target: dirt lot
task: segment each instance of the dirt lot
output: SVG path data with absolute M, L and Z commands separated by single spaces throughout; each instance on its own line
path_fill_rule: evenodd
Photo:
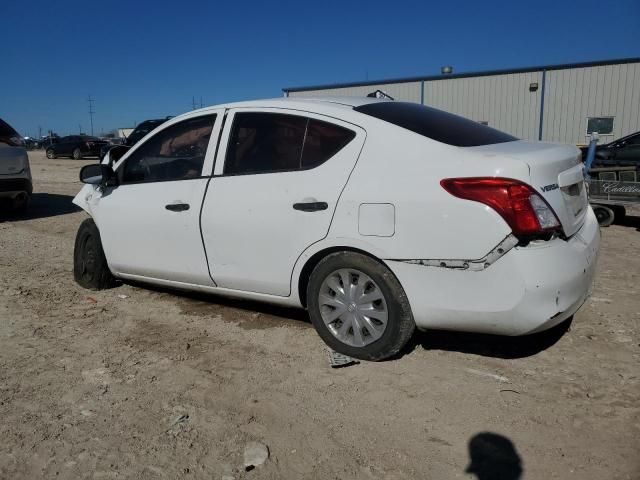
M 565 334 L 562 328 L 527 340 L 436 332 L 420 333 L 400 358 L 382 363 L 364 363 L 337 370 L 329 369 L 323 344 L 301 312 L 201 295 L 197 296 L 125 285 L 108 291 L 90 292 L 77 287 L 72 278 L 72 252 L 76 229 L 85 216 L 69 203 L 79 188 L 77 171 L 87 161 L 49 160 L 38 152 L 30 154 L 36 191 L 27 219 L 4 218 L 0 223 L 0 479 L 67 478 L 202 478 L 443 479 L 476 477 L 466 471 L 472 454 L 478 478 L 517 479 L 521 467 L 525 479 L 640 479 L 640 327 L 640 215 L 603 230 L 603 245 L 594 293 Z M 243 466 L 243 450 L 250 440 L 267 444 L 271 456 L 265 464 L 247 472 Z M 489 431 L 502 437 L 476 436 Z

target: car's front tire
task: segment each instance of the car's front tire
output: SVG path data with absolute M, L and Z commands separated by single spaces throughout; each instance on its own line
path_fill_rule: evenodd
M 56 155 L 52 148 L 50 148 L 46 150 L 46 157 L 49 159 L 55 159 L 56 157 Z
M 82 153 L 80 149 L 79 148 L 75 148 L 72 153 L 72 158 L 76 160 L 78 160 L 82 159 Z
M 375 361 L 395 356 L 406 344 L 415 330 L 415 324 L 409 302 L 403 289 L 396 277 L 385 265 L 370 257 L 358 253 L 345 251 L 331 254 L 320 261 L 311 274 L 307 289 L 307 304 L 311 320 L 317 332 L 327 345 L 337 352 L 359 359 Z
M 92 218 L 82 221 L 77 233 L 74 250 L 74 279 L 81 286 L 88 289 L 98 290 L 110 288 L 116 285 L 116 280 L 109 269 L 105 255 L 102 246 L 99 231 Z

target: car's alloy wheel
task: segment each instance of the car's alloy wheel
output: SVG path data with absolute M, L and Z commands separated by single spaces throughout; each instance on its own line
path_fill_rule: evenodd
M 82 158 L 82 154 L 79 148 L 75 148 L 72 153 L 73 159 L 78 160 Z
M 49 159 L 54 159 L 57 157 L 52 149 L 47 149 L 46 152 L 46 157 Z
M 370 257 L 356 252 L 344 251 L 329 254 L 317 264 L 310 276 L 307 288 L 307 306 L 312 323 L 320 336 L 330 348 L 340 353 L 356 358 L 367 360 L 381 360 L 396 355 L 409 340 L 415 328 L 412 312 L 404 290 L 395 276 L 382 262 Z
M 318 302 L 322 319 L 328 329 L 335 338 L 349 346 L 358 347 L 363 347 L 379 339 L 383 334 L 387 326 L 388 312 L 384 295 L 379 286 L 367 275 L 357 269 L 342 269 L 334 271 L 323 281 L 318 298 Z

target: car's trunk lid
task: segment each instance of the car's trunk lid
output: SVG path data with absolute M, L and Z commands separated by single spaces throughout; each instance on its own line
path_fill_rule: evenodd
M 524 162 L 529 168 L 529 179 L 518 179 L 530 184 L 536 192 L 545 199 L 555 212 L 567 237 L 575 234 L 583 224 L 588 208 L 588 200 L 584 177 L 580 151 L 573 146 L 538 142 L 516 141 L 478 147 L 470 147 L 470 150 L 493 157 L 497 155 L 504 158 L 510 158 Z

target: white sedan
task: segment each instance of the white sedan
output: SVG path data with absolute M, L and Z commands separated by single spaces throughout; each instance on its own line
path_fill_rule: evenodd
M 116 161 L 107 156 L 102 164 L 85 166 L 79 175 L 86 184 L 74 201 L 92 217 L 81 224 L 75 244 L 74 275 L 80 286 L 96 289 L 114 286 L 116 279 L 141 281 L 174 288 L 201 291 L 306 308 L 319 335 L 334 350 L 359 359 L 380 360 L 397 354 L 416 329 L 445 329 L 519 336 L 547 329 L 571 317 L 587 299 L 592 283 L 599 244 L 599 227 L 588 202 L 579 150 L 571 146 L 523 141 L 478 123 L 422 105 L 368 98 L 327 98 L 323 99 L 279 99 L 238 103 L 205 108 L 171 119 L 153 131 Z

